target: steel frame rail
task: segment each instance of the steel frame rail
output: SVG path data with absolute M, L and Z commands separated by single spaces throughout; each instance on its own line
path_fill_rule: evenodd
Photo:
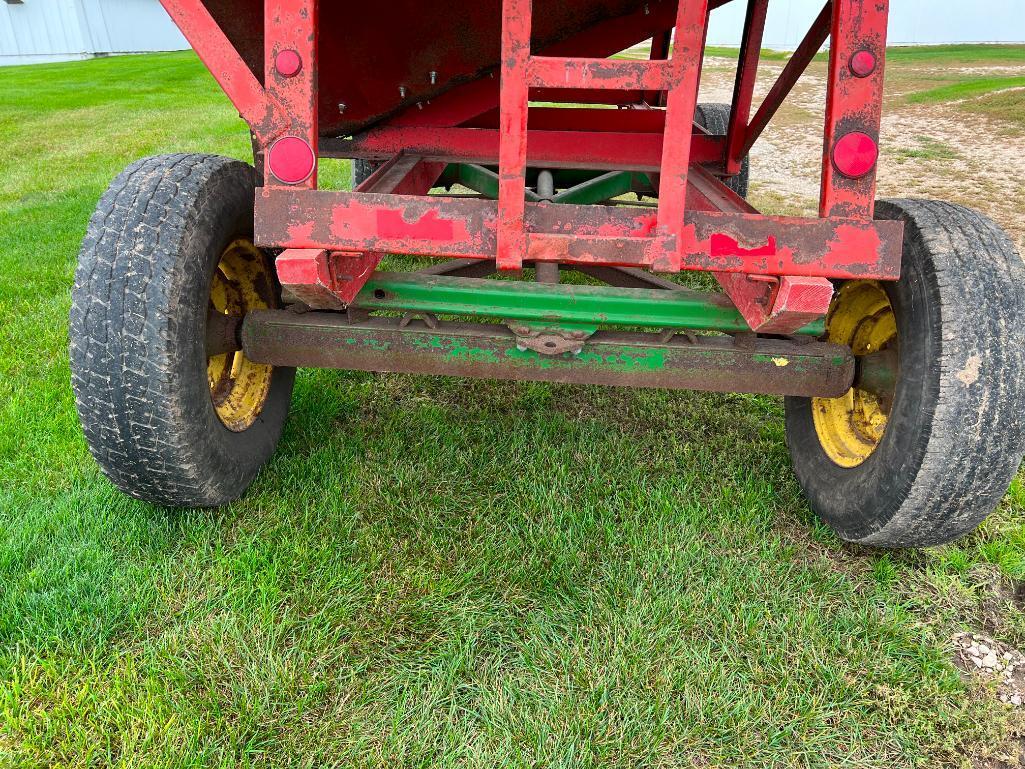
M 743 392 L 812 397 L 838 397 L 850 388 L 855 376 L 855 362 L 849 348 L 831 344 L 757 338 L 739 341 L 724 337 L 676 335 L 658 338 L 648 334 L 600 331 L 589 338 L 585 349 L 549 356 L 525 347 L 520 336 L 501 325 L 407 322 L 394 317 L 353 320 L 340 313 L 272 311 L 257 311 L 247 316 L 241 330 L 241 348 L 248 359 L 265 364 L 498 379 L 727 392 Z

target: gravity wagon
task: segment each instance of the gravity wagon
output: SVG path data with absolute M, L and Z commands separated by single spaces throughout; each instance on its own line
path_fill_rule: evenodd
M 76 403 L 91 451 L 108 477 L 129 495 L 165 505 L 217 506 L 239 497 L 272 453 L 286 421 L 296 366 L 786 395 L 786 432 L 796 474 L 814 510 L 847 541 L 893 547 L 939 544 L 971 531 L 1001 502 L 1025 452 L 1021 416 L 1025 349 L 1024 268 L 1009 239 L 988 219 L 961 206 L 929 200 L 875 200 L 888 9 L 886 0 L 828 1 L 762 101 L 753 100 L 768 0 L 748 0 L 731 105 L 697 103 L 709 13 L 730 0 L 452 0 L 441 6 L 416 0 L 350 3 L 309 0 L 161 0 L 251 129 L 255 166 L 212 155 L 168 155 L 136 161 L 111 183 L 88 227 L 75 280 L 70 339 Z M 746 201 L 749 153 L 826 40 L 829 45 L 819 213 L 814 217 L 765 216 Z M 318 189 L 318 160 L 352 159 L 353 191 Z M 388 254 L 426 260 L 422 270 L 394 272 L 377 269 Z M 687 270 L 710 273 L 701 292 L 670 278 Z

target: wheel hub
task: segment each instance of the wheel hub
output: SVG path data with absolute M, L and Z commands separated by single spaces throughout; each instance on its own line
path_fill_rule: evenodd
M 844 396 L 834 399 L 815 398 L 812 402 L 812 413 L 816 432 L 822 448 L 832 461 L 841 467 L 852 468 L 860 466 L 875 452 L 883 438 L 895 395 L 898 358 L 898 338 L 895 314 L 888 297 L 881 284 L 875 281 L 853 281 L 844 284 L 837 292 L 827 317 L 826 341 L 849 346 L 859 362 L 859 374 L 854 386 Z
M 271 386 L 273 367 L 248 360 L 241 350 L 222 352 L 223 346 L 211 345 L 208 340 L 207 377 L 212 400 L 218 416 L 226 427 L 235 432 L 243 432 L 255 423 L 266 402 Z M 271 267 L 266 256 L 247 239 L 238 239 L 230 243 L 222 254 L 212 280 L 210 292 L 210 326 L 216 325 L 217 317 L 240 318 L 255 310 L 275 308 L 276 304 Z

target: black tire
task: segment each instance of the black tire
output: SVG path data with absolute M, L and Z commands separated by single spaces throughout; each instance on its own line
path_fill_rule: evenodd
M 727 104 L 707 103 L 697 105 L 695 119 L 699 125 L 715 135 L 725 135 L 728 130 L 731 111 L 731 106 Z M 741 171 L 737 176 L 730 177 L 723 180 L 726 185 L 740 196 L 746 199 L 749 191 L 750 169 L 750 157 L 745 157 L 742 162 Z
M 351 160 L 352 170 L 352 190 L 354 190 L 374 173 L 381 164 L 376 162 L 358 159 Z
M 139 499 L 168 506 L 212 507 L 238 499 L 274 450 L 288 412 L 295 369 L 273 368 L 262 410 L 248 428 L 232 431 L 217 416 L 207 378 L 206 329 L 212 282 L 223 251 L 238 238 L 252 238 L 255 177 L 252 167 L 236 160 L 208 155 L 174 155 L 146 158 L 131 165 L 110 184 L 90 221 L 80 254 L 73 292 L 70 325 L 70 359 L 77 410 L 91 452 L 107 477 L 124 492 Z M 274 280 L 265 293 L 280 296 Z
M 876 219 L 905 222 L 903 272 L 899 282 L 883 284 L 897 324 L 899 370 L 890 416 L 879 444 L 863 464 L 847 470 L 830 459 L 817 436 L 810 399 L 786 399 L 786 432 L 795 472 L 814 511 L 846 541 L 890 548 L 931 546 L 950 542 L 974 530 L 1000 503 L 1020 466 L 1025 448 L 1022 409 L 1025 392 L 1025 268 L 1008 237 L 988 218 L 961 206 L 935 201 L 895 200 L 878 203 Z

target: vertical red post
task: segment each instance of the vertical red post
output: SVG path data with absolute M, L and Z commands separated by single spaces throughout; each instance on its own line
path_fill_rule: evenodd
M 318 0 L 265 0 L 265 89 L 283 108 L 285 118 L 282 125 L 276 127 L 266 149 L 265 186 L 316 188 L 317 180 L 318 127 L 317 100 L 317 52 Z
M 659 185 L 658 225 L 662 233 L 676 236 L 677 246 L 670 264 L 657 264 L 658 269 L 672 272 L 679 271 L 682 258 L 684 218 L 691 145 L 708 15 L 708 0 L 679 0 L 674 48 L 670 61 L 669 86 L 666 101 L 666 120 Z
M 530 55 L 532 0 L 502 0 L 500 124 L 497 252 L 496 263 L 499 270 L 517 270 L 521 268 L 523 257 L 527 249 L 524 217 L 525 207 L 525 187 L 527 156 L 527 126 L 529 99 L 527 77 Z
M 737 73 L 726 143 L 725 171 L 729 174 L 734 175 L 740 173 L 743 157 L 743 148 L 749 122 L 767 14 L 768 0 L 749 0 L 743 40 L 739 55 Z
M 833 0 L 832 19 L 820 215 L 865 219 L 873 217 L 882 102 L 889 0 Z

